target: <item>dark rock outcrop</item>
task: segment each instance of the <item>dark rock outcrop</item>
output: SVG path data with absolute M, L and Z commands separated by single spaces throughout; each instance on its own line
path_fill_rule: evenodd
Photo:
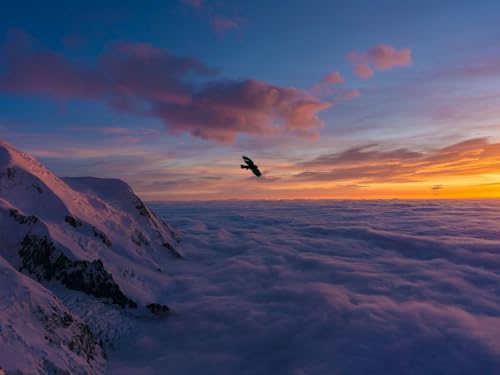
M 38 185 L 36 184 L 32 184 L 32 187 L 40 194 L 44 193 L 43 192 L 42 188 Z
M 26 235 L 23 240 L 19 252 L 22 262 L 21 271 L 25 270 L 31 274 L 35 275 L 39 281 L 43 279 L 49 281 L 53 279 L 59 280 L 61 283 L 70 289 L 81 291 L 99 298 L 105 298 L 122 307 L 136 308 L 137 304 L 133 301 L 125 296 L 110 274 L 104 268 L 102 261 L 98 259 L 91 262 L 86 261 L 72 260 L 55 247 L 53 243 L 46 237 L 40 237 L 36 235 Z
M 6 174 L 8 179 L 12 179 L 16 176 L 16 172 L 15 168 L 9 168 L 11 167 L 7 168 L 7 172 Z
M 136 208 L 139 212 L 139 214 L 148 218 L 151 218 L 151 215 L 148 209 L 141 200 L 140 198 L 135 195 L 136 200 L 136 204 L 135 206 Z
M 33 215 L 27 216 L 23 215 L 16 209 L 10 209 L 9 212 L 10 217 L 14 218 L 14 220 L 20 224 L 34 224 L 38 222 L 38 218 L 37 217 Z
M 148 246 L 149 244 L 149 242 L 145 236 L 142 232 L 136 229 L 135 229 L 134 233 L 131 237 L 131 239 L 136 245 L 141 246 L 143 245 Z
M 184 258 L 183 257 L 170 243 L 166 242 L 162 244 L 164 245 L 163 246 L 171 252 L 176 258 L 180 259 Z
M 65 218 L 65 222 L 76 228 L 82 226 L 82 222 L 79 220 L 73 217 L 74 216 L 67 215 Z
M 107 247 L 111 247 L 112 245 L 112 243 L 104 232 L 101 231 L 94 226 L 93 225 L 92 229 L 95 237 L 99 238 Z

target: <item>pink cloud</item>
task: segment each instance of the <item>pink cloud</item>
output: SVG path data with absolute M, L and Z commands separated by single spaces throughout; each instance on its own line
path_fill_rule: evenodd
M 334 84 L 340 84 L 344 83 L 344 79 L 340 72 L 333 71 L 335 72 L 331 72 L 325 75 L 322 80 L 323 83 Z
M 355 64 L 354 72 L 359 78 L 368 79 L 373 75 L 373 70 L 387 70 L 397 67 L 401 67 L 410 65 L 412 61 L 412 51 L 408 48 L 396 49 L 390 46 L 380 44 L 362 53 L 354 52 L 350 52 L 347 56 L 348 60 Z
M 325 124 L 317 117 L 317 113 L 329 107 L 330 103 L 322 102 L 318 99 L 300 90 L 293 88 L 284 88 L 271 85 L 265 82 L 253 80 L 243 81 L 222 81 L 212 83 L 193 96 L 192 101 L 189 105 L 180 105 L 165 103 L 157 103 L 153 110 L 154 114 L 169 121 L 171 132 L 178 133 L 188 131 L 193 135 L 203 138 L 214 139 L 222 143 L 232 143 L 238 133 L 244 133 L 258 135 L 274 134 L 282 132 L 294 133 L 302 137 L 313 138 L 317 137 L 317 130 Z
M 352 89 L 347 91 L 341 96 L 342 101 L 343 100 L 351 100 L 357 97 L 361 96 L 361 92 L 357 89 Z
M 320 82 L 314 85 L 311 91 L 314 95 L 335 95 L 337 90 L 332 85 L 338 85 L 344 83 L 344 79 L 340 72 L 335 71 L 327 74 L 322 78 Z
M 390 69 L 394 67 L 406 66 L 411 64 L 411 50 L 408 48 L 403 48 L 398 50 L 392 47 L 384 45 L 380 45 L 370 49 L 367 53 L 366 52 L 369 61 L 372 61 L 376 68 L 380 70 Z
M 173 56 L 166 51 L 147 44 L 120 43 L 113 46 L 94 61 L 85 63 L 71 60 L 62 54 L 35 45 L 24 38 L 24 42 L 12 41 L 0 48 L 0 64 L 5 72 L 0 77 L 0 92 L 21 95 L 34 95 L 65 99 L 86 99 L 104 102 L 116 110 L 157 117 L 163 121 L 167 130 L 173 133 L 189 133 L 194 136 L 223 143 L 233 142 L 239 134 L 251 134 L 263 136 L 280 133 L 292 133 L 302 137 L 317 137 L 318 131 L 323 125 L 317 114 L 331 105 L 301 90 L 293 88 L 275 86 L 258 80 L 215 80 L 211 77 L 218 71 L 193 58 Z
M 358 89 L 348 89 L 337 86 L 345 82 L 344 78 L 340 72 L 334 71 L 327 74 L 322 78 L 320 82 L 316 84 L 312 87 L 311 92 L 313 95 L 322 96 L 330 96 L 333 102 L 340 101 L 344 101 L 351 100 L 361 95 Z
M 355 66 L 354 70 L 354 74 L 358 77 L 362 79 L 368 79 L 372 77 L 373 75 L 373 69 L 367 64 L 359 64 Z

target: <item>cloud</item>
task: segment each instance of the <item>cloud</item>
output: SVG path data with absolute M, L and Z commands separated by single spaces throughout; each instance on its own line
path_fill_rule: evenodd
M 271 135 L 285 131 L 307 137 L 318 137 L 317 129 L 323 127 L 323 122 L 317 116 L 318 112 L 329 107 L 330 103 L 324 103 L 300 90 L 293 88 L 283 88 L 271 85 L 261 81 L 251 80 L 243 81 L 225 81 L 213 82 L 192 95 L 190 104 L 182 105 L 166 102 L 156 102 L 152 108 L 152 113 L 157 116 L 168 121 L 170 130 L 175 133 L 188 132 L 195 136 L 216 140 L 223 143 L 232 143 L 238 133 L 243 133 L 257 135 Z
M 344 101 L 351 100 L 361 95 L 360 91 L 356 89 L 350 89 L 339 87 L 339 85 L 343 84 L 345 80 L 341 73 L 337 71 L 333 71 L 323 76 L 320 82 L 316 84 L 312 87 L 311 92 L 313 95 L 322 96 L 328 96 L 333 97 L 329 99 L 333 102 Z
M 332 84 L 340 84 L 344 83 L 344 79 L 340 72 L 335 71 L 327 74 L 323 77 L 321 82 L 323 83 Z
M 355 66 L 354 70 L 354 74 L 358 77 L 362 79 L 368 79 L 372 77 L 373 75 L 373 69 L 367 64 L 359 64 Z
M 422 157 L 422 153 L 417 152 L 402 148 L 397 150 L 385 151 L 376 149 L 377 144 L 370 144 L 351 148 L 345 151 L 339 153 L 324 155 L 318 157 L 310 161 L 300 164 L 304 166 L 321 166 L 328 165 L 351 164 L 363 163 L 371 161 L 389 161 L 414 159 Z
M 318 113 L 332 105 L 301 90 L 291 87 L 282 87 L 256 80 L 226 80 L 213 78 L 217 71 L 194 58 L 173 56 L 165 50 L 147 44 L 133 43 L 116 43 L 94 61 L 85 63 L 73 60 L 62 54 L 37 45 L 25 36 L 7 42 L 0 50 L 0 93 L 43 96 L 61 99 L 85 99 L 104 102 L 116 110 L 144 116 L 152 116 L 162 120 L 168 131 L 175 134 L 188 133 L 194 136 L 222 143 L 232 143 L 240 133 L 261 136 L 289 133 L 308 138 L 317 138 L 323 123 L 318 117 Z
M 296 179 L 307 181 L 330 181 L 353 180 L 359 183 L 412 182 L 426 181 L 435 178 L 469 176 L 477 176 L 482 174 L 497 173 L 500 168 L 500 143 L 491 143 L 485 138 L 478 138 L 468 140 L 438 149 L 422 152 L 402 148 L 394 150 L 381 150 L 375 144 L 356 147 L 338 153 L 323 155 L 311 160 L 298 164 L 297 167 L 305 170 L 295 175 Z
M 411 50 L 408 48 L 403 48 L 398 50 L 392 47 L 384 45 L 379 45 L 373 48 L 372 48 L 366 52 L 362 58 L 373 64 L 377 70 L 383 70 L 390 69 L 395 67 L 406 66 L 411 64 Z
M 500 365 L 500 296 L 498 292 L 500 257 L 500 235 L 498 229 L 498 205 L 493 202 L 365 201 L 294 201 L 226 202 L 185 202 L 154 205 L 155 211 L 182 233 L 184 254 L 196 260 L 196 266 L 170 271 L 169 297 L 183 315 L 173 324 L 156 326 L 154 330 L 138 327 L 136 337 L 116 350 L 109 364 L 110 373 L 122 373 L 139 368 L 146 373 L 162 373 L 167 368 L 175 368 L 177 373 L 258 374 L 496 374 Z M 133 356 L 129 354 L 143 350 L 146 344 L 148 348 L 148 356 Z
M 390 46 L 381 44 L 361 53 L 355 52 L 350 52 L 347 56 L 348 60 L 355 65 L 354 70 L 354 74 L 360 78 L 365 79 L 370 78 L 375 70 L 387 70 L 397 67 L 401 67 L 410 65 L 412 61 L 412 51 L 408 48 L 396 49 Z
M 344 92 L 343 93 L 340 97 L 341 100 L 351 100 L 357 97 L 361 96 L 361 92 L 357 89 L 351 89 Z

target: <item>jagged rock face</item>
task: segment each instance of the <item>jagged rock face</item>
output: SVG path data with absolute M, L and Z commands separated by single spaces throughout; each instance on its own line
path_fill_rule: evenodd
M 127 307 L 136 308 L 137 304 L 133 301 L 125 296 L 113 279 L 113 276 L 105 270 L 101 260 L 95 260 L 91 262 L 85 261 L 72 260 L 55 248 L 54 244 L 46 237 L 41 238 L 35 235 L 28 235 L 24 238 L 19 254 L 22 260 L 22 264 L 20 271 L 26 270 L 31 274 L 36 275 L 39 280 L 50 280 L 55 279 L 59 281 L 68 288 L 85 292 L 99 298 L 106 298 L 122 307 Z
M 46 331 L 45 339 L 52 344 L 61 346 L 62 345 L 66 346 L 70 350 L 79 356 L 83 358 L 89 363 L 99 357 L 106 357 L 101 343 L 90 330 L 88 326 L 80 321 L 75 319 L 68 311 L 63 311 L 54 305 L 50 305 L 50 313 L 39 306 L 36 308 L 35 315 L 37 315 L 39 321 L 43 323 Z M 75 333 L 70 339 L 64 339 L 57 336 L 56 332 L 60 327 L 65 328 L 72 327 Z

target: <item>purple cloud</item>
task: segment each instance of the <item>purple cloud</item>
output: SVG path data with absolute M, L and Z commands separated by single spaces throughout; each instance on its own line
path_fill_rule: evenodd
M 89 99 L 105 102 L 116 110 L 160 118 L 171 133 L 189 133 L 194 136 L 223 143 L 232 143 L 239 134 L 249 134 L 263 136 L 282 133 L 291 133 L 304 137 L 318 137 L 318 131 L 323 125 L 317 114 L 331 105 L 301 90 L 290 87 L 281 87 L 257 80 L 215 80 L 211 77 L 218 72 L 194 58 L 173 56 L 165 50 L 147 44 L 127 43 L 117 43 L 91 63 L 76 62 L 62 54 L 37 45 L 33 40 L 25 36 L 11 39 L 1 47 L 0 64 L 3 72 L 0 76 L 0 92 L 11 94 L 45 96 L 62 99 Z

